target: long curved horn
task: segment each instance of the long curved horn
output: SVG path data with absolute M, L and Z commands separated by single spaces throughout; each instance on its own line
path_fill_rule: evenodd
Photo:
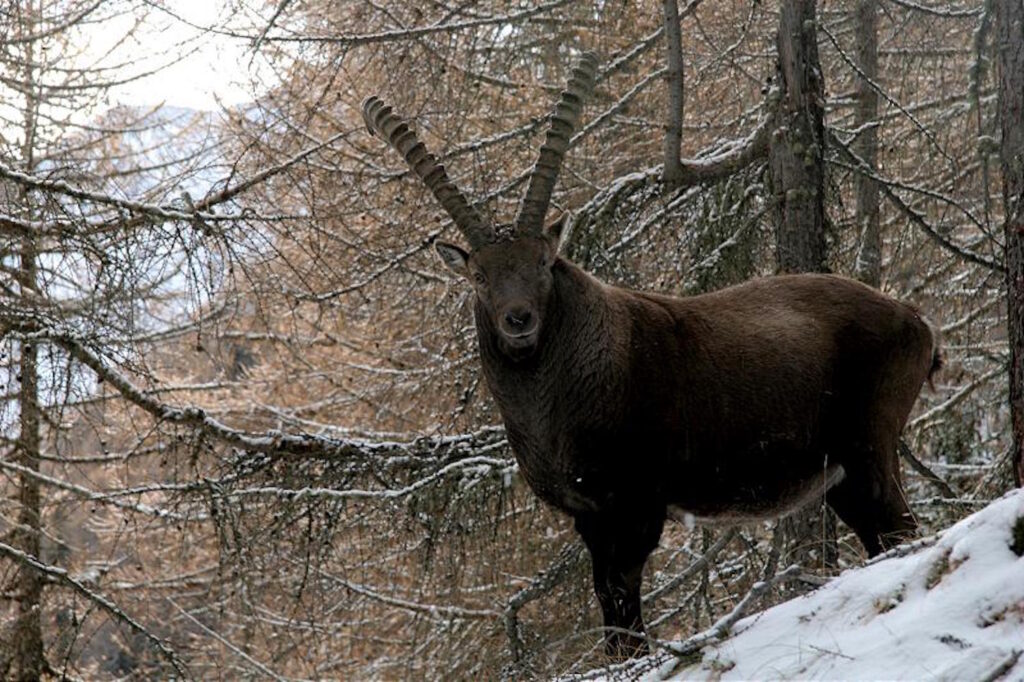
M 539 235 L 543 228 L 543 222 L 569 141 L 578 122 L 584 102 L 594 89 L 598 61 L 595 54 L 586 51 L 580 58 L 562 94 L 551 115 L 551 124 L 533 171 L 516 220 L 516 233 L 524 235 L 528 234 Z
M 367 128 L 371 134 L 378 134 L 400 153 L 413 171 L 431 191 L 468 241 L 471 248 L 475 249 L 494 240 L 494 229 L 467 200 L 463 194 L 448 177 L 444 168 L 428 150 L 402 118 L 393 112 L 392 108 L 377 97 L 372 96 L 363 101 L 362 113 Z

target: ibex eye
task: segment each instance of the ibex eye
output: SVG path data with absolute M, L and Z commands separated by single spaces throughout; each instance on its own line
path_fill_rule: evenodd
M 482 285 L 486 283 L 486 278 L 483 274 L 479 272 L 475 272 L 473 275 L 474 279 L 477 283 Z

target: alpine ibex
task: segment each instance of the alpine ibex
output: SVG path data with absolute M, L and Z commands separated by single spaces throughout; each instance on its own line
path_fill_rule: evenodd
M 705 295 L 677 298 L 607 286 L 557 254 L 564 221 L 543 225 L 559 169 L 584 101 L 595 84 L 596 58 L 583 55 L 551 116 L 551 123 L 511 233 L 495 229 L 466 199 L 404 121 L 374 96 L 364 102 L 365 123 L 394 147 L 430 189 L 468 241 L 470 249 L 439 241 L 434 245 L 447 267 L 471 282 L 476 294 L 474 314 L 484 375 L 505 422 L 508 438 L 526 480 L 538 497 L 571 515 L 592 556 L 594 584 L 607 627 L 606 651 L 620 658 L 645 653 L 640 593 L 642 569 L 668 517 L 690 514 L 701 520 L 736 522 L 780 516 L 821 495 L 856 533 L 871 556 L 911 533 L 917 525 L 902 495 L 897 454 L 898 437 L 925 379 L 940 366 L 936 337 L 914 309 L 849 278 L 816 274 L 767 277 Z

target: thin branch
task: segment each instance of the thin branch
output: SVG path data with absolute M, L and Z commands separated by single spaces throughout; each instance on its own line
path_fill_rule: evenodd
M 380 603 L 407 611 L 436 617 L 440 616 L 447 620 L 458 619 L 477 620 L 502 619 L 503 613 L 489 609 L 472 609 L 453 606 L 429 604 L 421 603 L 382 594 L 363 585 L 353 583 L 333 575 L 327 575 L 330 580 L 355 593 Z
M 669 190 L 673 190 L 682 182 L 683 174 L 680 162 L 684 97 L 684 82 L 681 29 L 677 0 L 663 0 L 663 8 L 667 54 L 667 70 L 666 75 L 667 93 L 667 119 L 664 143 L 663 181 Z
M 295 165 L 320 150 L 349 135 L 351 131 L 343 131 L 303 150 L 282 162 L 258 172 L 250 178 L 196 202 L 192 208 L 185 210 L 176 206 L 152 204 L 113 196 L 80 188 L 60 180 L 49 180 L 25 173 L 0 163 L 0 177 L 34 190 L 61 194 L 75 199 L 108 206 L 132 213 L 162 220 L 193 221 L 198 220 L 212 222 L 237 220 L 251 215 L 246 211 L 236 214 L 216 214 L 210 210 Z M 36 229 L 41 226 L 6 215 L 1 217 L 0 225 L 14 230 L 25 231 Z M 58 235 L 67 232 L 68 227 L 58 227 L 55 231 Z M 123 221 L 117 220 L 107 224 L 120 227 L 124 226 Z M 92 225 L 94 229 L 104 225 Z
M 1005 373 L 1006 367 L 998 366 L 973 380 L 959 389 L 949 398 L 940 404 L 915 417 L 907 426 L 912 429 L 926 424 L 940 414 L 949 410 L 961 402 L 980 386 Z
M 912 122 L 917 129 L 949 163 L 955 163 L 954 159 L 944 150 L 932 132 L 926 127 L 909 111 L 905 107 L 892 97 L 877 83 L 864 72 L 857 64 L 842 48 L 833 34 L 822 23 L 817 27 L 827 36 L 843 60 L 848 66 L 854 70 L 861 79 Z
M 945 249 L 968 261 L 995 271 L 1005 273 L 1006 269 L 1004 265 L 954 243 L 940 233 L 925 220 L 924 216 L 904 202 L 892 189 L 897 183 L 876 173 L 830 129 L 827 133 L 831 147 L 839 150 L 841 154 L 847 158 L 847 162 L 832 159 L 828 162 L 872 178 L 878 182 L 880 188 L 888 199 L 928 236 Z M 907 190 L 915 188 L 902 187 Z
M 888 0 L 888 2 L 910 10 L 942 18 L 971 18 L 980 15 L 985 10 L 982 8 L 959 9 L 959 8 L 945 6 L 941 7 L 931 7 L 919 4 L 910 0 Z
M 782 582 L 800 577 L 803 570 L 799 565 L 791 565 L 783 571 L 765 580 L 755 583 L 746 594 L 729 613 L 722 617 L 710 628 L 680 642 L 657 642 L 678 658 L 681 664 L 687 657 L 708 645 L 722 640 L 728 637 L 736 623 L 743 617 L 751 606 L 775 585 Z
M 562 548 L 555 559 L 548 568 L 538 573 L 527 586 L 520 590 L 509 599 L 503 614 L 506 632 L 509 639 L 514 661 L 518 662 L 522 659 L 524 646 L 519 624 L 518 615 L 523 606 L 542 597 L 567 578 L 571 569 L 581 560 L 583 547 L 578 541 Z
M 945 498 L 953 499 L 958 496 L 944 479 L 934 472 L 914 455 L 905 441 L 900 439 L 898 445 L 899 454 L 910 464 L 912 468 L 926 479 L 937 487 Z
M 42 563 L 37 559 L 0 541 L 0 554 L 21 564 L 27 566 L 72 589 L 147 639 L 174 668 L 182 677 L 192 679 L 187 668 L 174 651 L 158 638 L 107 598 L 90 590 L 79 581 L 69 575 L 65 569 Z
M 570 4 L 573 0 L 557 0 L 517 12 L 462 21 L 407 28 L 388 30 L 372 33 L 329 36 L 274 36 L 264 35 L 262 42 L 322 44 L 333 44 L 347 48 L 376 44 L 416 40 L 426 36 L 488 26 L 495 26 L 519 23 Z M 253 42 L 260 36 L 242 33 L 212 26 L 203 26 L 189 21 L 182 16 L 151 0 L 145 0 L 150 6 L 171 16 L 178 21 L 195 29 L 214 34 L 226 36 Z
M 672 579 L 643 596 L 642 602 L 646 604 L 652 602 L 659 597 L 673 590 L 709 566 L 711 562 L 737 535 L 738 529 L 734 527 L 723 532 L 706 551 Z
M 168 597 L 167 600 L 180 614 L 184 616 L 192 623 L 197 626 L 263 674 L 277 681 L 282 682 L 286 679 L 250 656 L 244 651 L 215 631 L 181 607 L 172 599 Z
M 291 2 L 291 0 L 281 0 L 261 33 L 253 45 L 252 49 L 254 53 L 258 51 L 265 39 L 273 28 L 276 22 Z

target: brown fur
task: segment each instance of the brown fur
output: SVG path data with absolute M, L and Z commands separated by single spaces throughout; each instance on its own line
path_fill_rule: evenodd
M 902 495 L 897 450 L 898 437 L 924 380 L 941 364 L 932 330 L 913 309 L 855 281 L 840 276 L 811 274 L 763 278 L 701 296 L 676 298 L 607 286 L 562 258 L 543 263 L 543 241 L 533 237 L 493 245 L 466 255 L 466 274 L 477 271 L 487 282 L 477 284 L 476 320 L 484 374 L 506 424 L 509 440 L 528 484 L 542 499 L 573 516 L 594 561 L 595 588 L 608 626 L 641 633 L 640 575 L 648 554 L 656 546 L 667 514 L 687 513 L 709 521 L 731 522 L 776 516 L 822 494 L 873 555 L 911 533 L 916 525 Z M 511 306 L 539 317 L 539 330 L 529 348 L 509 348 L 500 317 Z M 618 657 L 646 651 L 642 637 L 612 631 L 607 642 L 609 653 Z M 549 268 L 550 281 L 537 279 Z
M 367 98 L 363 108 L 365 123 L 397 149 L 442 204 L 473 250 L 442 242 L 435 244 L 444 262 L 476 287 L 475 316 L 484 375 L 504 419 L 510 442 L 526 481 L 541 498 L 571 515 L 593 558 L 594 587 L 609 629 L 605 649 L 616 658 L 646 652 L 640 603 L 642 565 L 657 544 L 667 515 L 689 514 L 711 521 L 733 522 L 781 515 L 822 494 L 873 555 L 915 530 L 915 522 L 902 496 L 897 451 L 898 437 L 922 385 L 941 365 L 937 336 L 915 310 L 853 280 L 831 275 L 792 275 L 761 279 L 702 296 L 676 298 L 606 286 L 556 254 L 563 221 L 541 229 L 563 156 L 597 73 L 597 57 L 583 54 L 556 108 L 521 207 L 514 238 L 504 240 L 452 183 L 405 122 L 378 98 Z

